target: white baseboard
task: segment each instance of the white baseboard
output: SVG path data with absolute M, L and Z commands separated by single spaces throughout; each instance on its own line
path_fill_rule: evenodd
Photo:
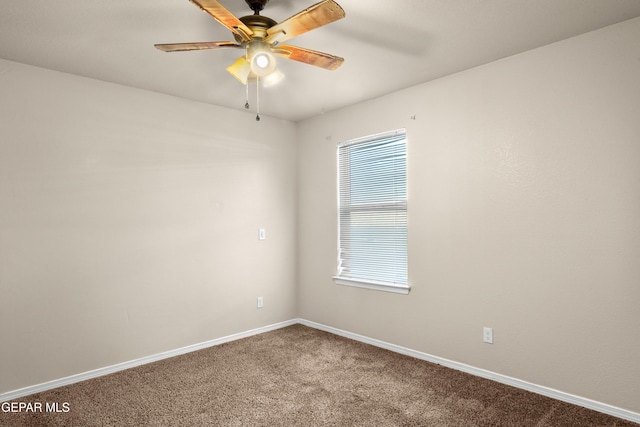
M 438 364 L 443 366 L 525 390 L 607 414 L 623 419 L 640 423 L 640 413 L 634 412 L 607 404 L 535 384 L 515 378 L 478 368 L 462 363 L 453 361 L 371 338 L 314 322 L 303 319 L 297 319 L 297 323 L 365 343 L 419 359 Z
M 529 391 L 627 420 L 640 423 L 640 413 L 627 410 L 600 402 L 567 393 L 461 363 L 364 336 L 303 319 L 292 319 L 286 321 L 188 346 L 137 359 L 39 384 L 0 394 L 0 402 L 4 402 L 109 374 L 172 357 L 203 349 L 247 337 L 297 324 L 301 324 L 316 329 L 324 331 L 412 357 L 430 362 Z
M 79 382 L 113 373 L 149 363 L 180 355 L 214 346 L 247 337 L 274 330 L 299 323 L 297 319 L 293 319 L 288 321 L 278 323 L 259 328 L 188 346 L 117 364 L 66 377 L 0 394 L 0 402 L 8 401 Z

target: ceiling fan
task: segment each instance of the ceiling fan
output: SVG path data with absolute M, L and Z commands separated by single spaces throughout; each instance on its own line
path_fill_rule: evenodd
M 279 23 L 270 18 L 259 14 L 270 0 L 244 0 L 255 14 L 237 18 L 217 0 L 189 0 L 231 31 L 236 41 L 154 44 L 159 50 L 167 52 L 232 48 L 245 50 L 244 54 L 226 69 L 245 86 L 250 81 L 262 81 L 265 86 L 283 77 L 276 67 L 275 56 L 297 61 L 330 70 L 335 70 L 344 62 L 343 58 L 317 51 L 281 43 L 292 38 L 345 17 L 345 11 L 334 0 L 324 0 L 302 11 Z

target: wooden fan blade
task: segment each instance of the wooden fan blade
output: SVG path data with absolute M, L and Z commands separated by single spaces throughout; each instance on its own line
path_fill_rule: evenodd
M 264 40 L 268 43 L 282 42 L 307 32 L 345 17 L 345 13 L 341 6 L 332 0 L 324 0 L 271 27 L 267 31 L 267 38 Z
M 206 42 L 184 43 L 158 44 L 153 45 L 158 49 L 165 52 L 189 51 L 196 50 L 212 49 L 229 48 L 241 48 L 242 46 L 234 42 L 228 41 L 222 42 Z
M 234 15 L 232 13 L 216 0 L 190 0 L 191 2 L 210 15 L 219 22 L 234 33 L 239 35 L 244 39 L 253 34 L 253 31 L 243 23 Z
M 278 45 L 278 47 L 273 49 L 273 53 L 281 57 L 305 63 L 330 70 L 334 70 L 341 66 L 345 59 L 333 55 L 308 49 L 290 45 Z

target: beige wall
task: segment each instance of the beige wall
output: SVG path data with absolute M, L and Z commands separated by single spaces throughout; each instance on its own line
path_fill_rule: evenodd
M 295 255 L 296 181 L 295 124 L 267 118 L 256 124 L 253 115 L 0 60 L 0 326 L 0 393 L 280 322 L 295 317 Z M 267 241 L 258 241 L 258 227 L 267 229 Z M 256 310 L 256 297 L 264 296 L 265 308 Z
M 640 413 L 640 153 L 640 19 L 636 19 L 318 117 L 299 123 L 299 315 L 307 319 Z M 413 291 L 407 296 L 335 285 L 331 279 L 336 267 L 336 142 L 402 127 L 407 128 L 409 157 L 409 276 Z M 482 326 L 494 327 L 494 345 L 482 343 Z

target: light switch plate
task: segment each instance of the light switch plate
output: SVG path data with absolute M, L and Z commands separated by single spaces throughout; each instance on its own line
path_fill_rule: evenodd
M 484 327 L 483 330 L 483 342 L 491 344 L 493 344 L 493 329 L 489 327 Z

